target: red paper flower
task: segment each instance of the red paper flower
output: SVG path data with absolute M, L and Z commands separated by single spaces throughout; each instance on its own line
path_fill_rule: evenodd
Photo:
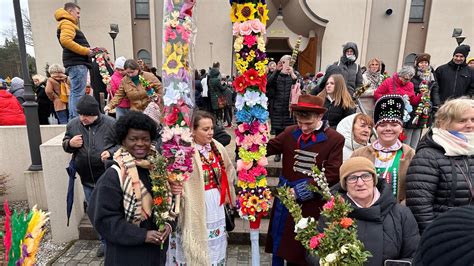
M 240 76 L 234 79 L 236 80 L 233 81 L 233 85 L 236 92 L 243 93 L 245 90 L 247 86 L 246 78 L 244 76 Z
M 160 197 L 158 197 L 154 199 L 154 204 L 158 206 L 162 204 L 161 203 L 163 202 L 163 199 Z
M 266 93 L 267 80 L 266 75 L 262 75 L 264 76 L 259 77 L 259 84 L 258 82 L 259 89 L 262 93 Z
M 179 117 L 179 109 L 177 107 L 173 107 L 171 112 L 166 115 L 164 119 L 165 124 L 169 126 L 171 126 L 175 124 Z
M 346 218 L 342 218 L 340 222 L 340 224 L 343 228 L 347 229 L 349 227 L 353 224 L 353 220 L 350 218 L 344 217 Z
M 248 70 L 247 70 L 243 75 L 248 84 L 252 86 L 258 85 L 260 83 L 260 79 L 258 73 L 258 71 L 252 68 Z

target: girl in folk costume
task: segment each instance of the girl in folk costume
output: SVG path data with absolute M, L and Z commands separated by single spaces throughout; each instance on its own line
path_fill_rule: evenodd
M 327 110 L 324 116 L 323 120 L 328 120 L 330 127 L 335 129 L 340 121 L 344 118 L 356 112 L 356 107 L 350 95 L 345 83 L 344 78 L 341 74 L 334 74 L 329 77 L 326 83 L 325 89 L 317 95 L 324 99 L 325 99 L 324 106 Z
M 168 265 L 225 265 L 226 260 L 227 240 L 225 210 L 226 203 L 232 205 L 235 200 L 234 181 L 236 173 L 230 158 L 222 145 L 213 139 L 213 128 L 216 120 L 213 115 L 204 111 L 198 111 L 194 113 L 192 134 L 195 147 L 195 152 L 193 158 L 193 172 L 189 180 L 183 183 L 182 191 L 181 210 L 179 216 L 178 228 L 174 238 L 172 238 L 169 253 Z
M 404 103 L 403 97 L 399 95 L 384 95 L 375 103 L 374 116 L 375 127 L 378 138 L 369 146 L 360 148 L 353 152 L 351 157 L 365 157 L 371 160 L 375 164 L 377 176 L 384 179 L 388 183 L 391 188 L 393 195 L 397 198 L 398 202 L 404 201 L 406 197 L 405 177 L 410 163 L 416 152 L 409 146 L 403 143 L 398 139 L 403 129 Z

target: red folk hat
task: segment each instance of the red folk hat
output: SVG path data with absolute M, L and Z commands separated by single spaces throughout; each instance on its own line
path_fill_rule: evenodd
M 291 110 L 294 111 L 306 111 L 321 114 L 325 113 L 327 110 L 324 106 L 324 99 L 318 96 L 310 95 L 300 95 L 298 99 L 298 103 L 296 104 L 292 104 L 291 106 Z

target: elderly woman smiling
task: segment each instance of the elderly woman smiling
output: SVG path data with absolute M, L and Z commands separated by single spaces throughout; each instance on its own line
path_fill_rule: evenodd
M 340 168 L 340 183 L 336 185 L 331 189 L 333 194 L 338 193 L 352 205 L 353 210 L 348 216 L 357 220 L 357 233 L 358 237 L 363 243 L 365 247 L 372 255 L 365 265 L 383 265 L 384 261 L 389 260 L 409 260 L 414 256 L 419 240 L 419 236 L 414 217 L 408 208 L 397 203 L 391 192 L 389 185 L 381 179 L 377 179 L 374 164 L 366 158 L 360 157 L 353 157 L 344 162 Z M 324 224 L 321 219 L 320 225 Z M 321 232 L 323 228 L 319 228 Z
M 436 114 L 434 128 L 423 137 L 417 148 L 417 152 L 410 165 L 407 177 L 407 206 L 411 209 L 417 221 L 421 232 L 439 215 L 452 208 L 465 205 L 473 205 L 474 197 L 474 101 L 470 99 L 454 99 L 443 104 Z

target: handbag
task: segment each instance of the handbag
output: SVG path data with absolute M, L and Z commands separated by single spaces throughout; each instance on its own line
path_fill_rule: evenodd
M 227 104 L 225 96 L 221 95 L 219 96 L 218 97 L 218 109 L 222 109 L 226 107 Z

